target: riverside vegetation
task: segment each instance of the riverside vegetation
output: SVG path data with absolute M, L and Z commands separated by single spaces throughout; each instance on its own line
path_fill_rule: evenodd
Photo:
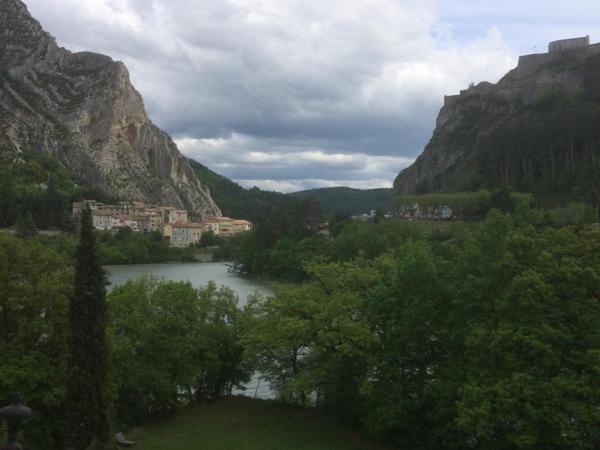
M 90 253 L 73 271 L 74 239 L 36 236 L 35 227 L 73 227 L 65 218 L 65 204 L 83 195 L 85 180 L 111 195 L 189 204 L 197 214 L 219 214 L 214 200 L 170 139 L 151 123 L 122 63 L 89 52 L 71 53 L 59 47 L 19 0 L 3 0 L 0 16 L 8 38 L 0 40 L 0 90 L 6 106 L 2 119 L 14 133 L 2 135 L 0 178 L 0 227 L 20 223 L 18 236 L 0 233 L 0 392 L 21 391 L 36 414 L 25 426 L 24 442 L 29 449 L 65 449 L 64 437 L 85 442 L 95 438 L 101 449 L 109 427 L 115 430 L 179 413 L 192 414 L 199 403 L 219 399 L 259 370 L 284 401 L 312 412 L 321 411 L 352 429 L 397 448 L 436 449 L 596 449 L 600 440 L 600 229 L 577 203 L 553 213 L 532 209 L 526 196 L 509 196 L 511 203 L 494 202 L 461 212 L 472 222 L 406 223 L 381 220 L 358 224 L 339 214 L 332 219 L 333 242 L 312 233 L 321 216 L 313 198 L 291 205 L 289 198 L 241 188 L 196 166 L 196 174 L 204 174 L 224 208 L 251 208 L 258 218 L 255 230 L 221 245 L 221 255 L 234 261 L 241 271 L 281 281 L 270 298 L 252 297 L 242 309 L 232 291 L 210 284 L 197 290 L 187 283 L 141 278 L 114 289 L 107 297 L 106 311 L 86 311 L 86 323 L 106 323 L 105 349 L 107 358 L 85 367 L 77 364 L 88 356 L 77 345 L 77 301 L 94 291 L 103 305 L 102 274 L 85 287 L 79 274 L 98 267 L 102 253 L 123 262 L 154 259 L 166 249 L 152 237 L 87 235 Z M 584 202 L 597 210 L 600 203 L 599 58 L 587 52 L 565 52 L 529 75 L 514 70 L 498 84 L 498 88 L 549 86 L 547 93 L 525 103 L 526 95 L 510 100 L 483 85 L 443 108 L 439 127 L 425 153 L 395 180 L 396 192 L 428 194 L 489 189 L 532 191 L 546 208 L 567 201 Z M 76 366 L 96 375 L 82 379 L 100 411 L 74 408 Z M 55 154 L 63 166 L 37 155 L 19 151 L 33 141 L 42 154 Z M 92 114 L 107 127 L 81 129 L 82 118 Z M 126 157 L 113 159 L 108 178 L 100 162 L 122 149 Z M 72 413 L 79 412 L 91 428 L 78 434 Z M 154 161 L 172 164 L 146 164 L 149 148 Z M 120 240 L 118 251 L 102 249 Z M 81 183 L 61 166 L 83 177 Z
M 275 286 L 273 297 L 252 297 L 242 309 L 233 291 L 210 284 L 197 290 L 191 284 L 144 278 L 126 283 L 108 294 L 107 341 L 109 349 L 107 407 L 113 427 L 127 427 L 176 412 L 188 405 L 224 397 L 259 370 L 284 402 L 324 411 L 343 425 L 398 448 L 458 448 L 523 449 L 550 448 L 594 449 L 599 439 L 600 401 L 600 228 L 580 222 L 557 227 L 538 222 L 527 202 L 517 202 L 509 213 L 492 209 L 480 223 L 435 225 L 382 220 L 370 223 L 344 222 L 338 225 L 334 241 L 311 235 L 282 216 L 272 216 L 235 242 L 241 259 L 254 252 L 256 259 L 237 261 L 289 281 Z M 0 313 L 3 320 L 0 387 L 3 393 L 20 389 L 37 414 L 24 430 L 27 443 L 31 448 L 61 448 L 68 352 L 68 303 L 72 294 L 73 274 L 68 258 L 34 238 L 1 235 L 0 240 Z

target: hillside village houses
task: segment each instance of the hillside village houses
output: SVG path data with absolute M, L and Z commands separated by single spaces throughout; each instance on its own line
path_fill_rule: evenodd
M 127 227 L 136 232 L 141 232 L 145 233 L 157 231 L 161 233 L 165 239 L 169 241 L 171 246 L 178 247 L 186 247 L 200 241 L 202 234 L 211 231 L 218 236 L 229 237 L 239 233 L 251 230 L 253 224 L 246 220 L 234 219 L 227 217 L 210 217 L 198 222 L 188 222 L 188 212 L 184 209 L 180 209 L 170 206 L 156 206 L 134 201 L 128 202 L 120 202 L 113 205 L 100 203 L 93 200 L 86 200 L 73 203 L 73 217 L 79 216 L 87 204 L 90 208 L 94 227 L 99 230 L 112 231 Z
M 185 247 L 193 244 L 199 241 L 203 233 L 211 231 L 218 236 L 225 237 L 229 237 L 239 233 L 251 230 L 253 224 L 246 220 L 233 219 L 228 217 L 222 217 L 210 217 L 200 222 L 178 222 L 165 224 L 163 234 L 170 241 L 172 246 L 177 247 Z

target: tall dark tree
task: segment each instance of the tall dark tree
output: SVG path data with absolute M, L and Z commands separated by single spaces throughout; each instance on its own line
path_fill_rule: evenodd
M 91 212 L 89 208 L 82 212 L 80 238 L 76 254 L 76 265 L 74 294 L 70 304 L 70 354 L 66 404 L 67 418 L 67 443 L 71 449 L 82 450 L 94 443 L 101 445 L 108 440 L 108 424 L 106 398 L 107 349 L 106 340 L 106 309 L 105 273 L 100 263 L 92 221 Z
M 37 227 L 34 221 L 30 212 L 29 212 L 24 215 L 20 216 L 16 224 L 16 233 L 18 237 L 25 238 L 30 238 L 34 236 L 37 232 Z
M 311 228 L 317 225 L 321 222 L 322 218 L 322 211 L 318 200 L 316 196 L 312 196 L 302 201 L 302 217 L 304 225 Z

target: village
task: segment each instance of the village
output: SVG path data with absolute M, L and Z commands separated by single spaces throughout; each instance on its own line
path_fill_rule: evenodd
M 126 227 L 135 232 L 147 233 L 159 231 L 172 247 L 182 248 L 198 243 L 203 234 L 211 232 L 215 235 L 226 238 L 252 229 L 252 223 L 248 220 L 219 216 L 212 216 L 199 221 L 190 221 L 187 210 L 169 206 L 148 205 L 138 201 L 122 201 L 115 204 L 105 204 L 92 200 L 86 200 L 79 202 L 74 202 L 72 206 L 72 213 L 74 218 L 79 217 L 84 208 L 90 207 L 94 229 L 108 231 L 116 231 Z

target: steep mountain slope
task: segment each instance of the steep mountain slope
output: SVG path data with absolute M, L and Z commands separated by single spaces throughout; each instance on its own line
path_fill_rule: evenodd
M 433 137 L 415 163 L 401 172 L 395 180 L 394 187 L 398 193 L 474 190 L 483 187 L 500 187 L 531 191 L 542 197 L 561 195 L 597 203 L 600 199 L 600 43 L 551 53 L 521 56 L 517 67 L 504 76 L 496 85 L 485 82 L 462 91 L 460 95 L 447 97 L 438 117 Z
M 24 149 L 32 148 L 53 156 L 85 180 L 105 193 L 116 197 L 183 206 L 200 215 L 220 214 L 220 210 L 212 199 L 208 189 L 202 185 L 170 137 L 151 122 L 145 111 L 142 98 L 132 85 L 125 65 L 106 56 L 87 52 L 73 53 L 58 46 L 54 38 L 43 30 L 20 0 L 0 0 L 0 22 L 3 26 L 0 30 L 0 152 L 15 158 Z
M 293 208 L 298 206 L 300 202 L 282 193 L 271 191 L 265 191 L 256 187 L 249 189 L 243 187 L 231 180 L 210 170 L 205 166 L 193 160 L 189 159 L 189 163 L 199 180 L 209 187 L 211 194 L 215 200 L 221 207 L 223 214 L 233 217 L 248 219 L 254 221 L 260 218 L 272 208 Z
M 367 214 L 372 210 L 379 210 L 388 211 L 390 206 L 390 202 L 394 193 L 392 189 L 367 189 L 363 190 L 346 187 L 332 187 L 330 188 L 321 188 L 295 192 L 287 195 L 300 199 L 305 199 L 312 196 L 316 197 L 320 204 L 324 214 L 328 217 L 336 213 L 346 213 L 354 215 Z

